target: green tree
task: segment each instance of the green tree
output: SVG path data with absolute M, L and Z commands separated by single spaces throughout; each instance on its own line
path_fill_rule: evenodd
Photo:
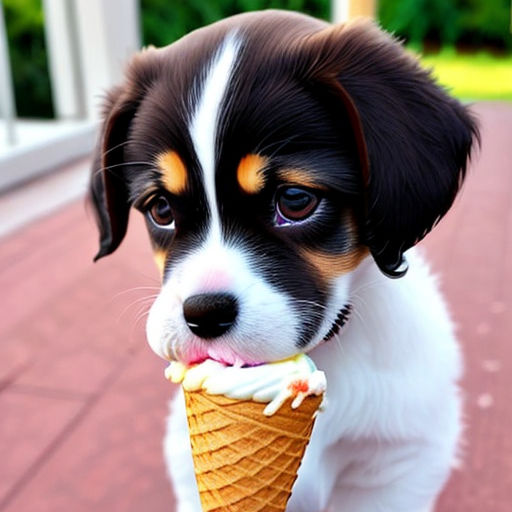
M 444 46 L 452 46 L 459 42 L 474 47 L 484 44 L 490 44 L 496 47 L 507 49 L 512 48 L 512 38 L 510 32 L 510 25 L 511 7 L 510 0 L 379 0 L 379 20 L 384 28 L 407 40 L 412 45 L 421 48 L 425 42 L 434 40 L 440 42 Z
M 47 118 L 53 116 L 50 84 L 46 56 L 44 32 L 44 21 L 41 0 L 3 0 L 11 65 L 15 92 L 17 114 L 22 117 L 38 117 Z
M 512 49 L 512 3 L 508 0 L 458 0 L 457 3 L 459 11 L 460 21 L 460 38 L 463 42 L 475 45 L 491 45 L 497 47 L 508 49 Z
M 176 0 L 171 2 L 167 0 L 141 0 L 141 6 L 144 44 L 152 44 L 156 46 L 163 46 L 172 42 L 194 29 L 231 15 L 247 11 L 273 8 L 288 9 L 307 13 L 320 18 L 328 19 L 330 14 L 330 0 L 217 0 L 213 2 L 207 2 L 203 0 Z

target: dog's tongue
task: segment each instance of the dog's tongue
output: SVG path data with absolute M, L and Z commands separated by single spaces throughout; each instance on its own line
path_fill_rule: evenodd
M 239 368 L 246 366 L 256 366 L 264 363 L 261 361 L 253 360 L 241 356 L 228 347 L 224 346 L 210 346 L 212 345 L 192 348 L 185 355 L 185 361 L 189 366 L 201 363 L 208 359 L 214 360 L 227 366 L 231 366 Z
M 212 359 L 221 363 L 228 366 L 240 367 L 249 365 L 252 366 L 259 363 L 246 361 L 237 354 L 230 349 L 229 348 L 220 346 L 216 347 L 213 346 L 208 348 L 207 354 L 209 359 Z

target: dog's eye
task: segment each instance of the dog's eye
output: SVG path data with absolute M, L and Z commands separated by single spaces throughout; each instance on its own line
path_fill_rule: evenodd
M 278 190 L 276 201 L 276 223 L 280 225 L 303 220 L 310 216 L 315 210 L 320 200 L 318 196 L 311 191 L 296 187 L 283 187 Z
M 154 223 L 158 225 L 164 227 L 170 227 L 174 220 L 173 213 L 170 205 L 168 199 L 164 196 L 160 195 L 155 198 L 152 202 L 148 211 L 150 216 Z

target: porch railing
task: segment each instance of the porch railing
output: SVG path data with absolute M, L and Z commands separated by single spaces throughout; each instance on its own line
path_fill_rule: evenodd
M 0 190 L 8 188 L 22 181 L 91 152 L 94 143 L 97 118 L 102 95 L 109 87 L 120 80 L 124 64 L 128 56 L 140 48 L 139 19 L 139 0 L 43 0 L 44 22 L 53 107 L 57 119 L 48 121 L 17 118 L 3 7 L 0 0 Z
M 45 31 L 49 70 L 56 120 L 43 122 L 16 118 L 16 113 L 3 8 L 0 0 L 0 191 L 90 152 L 94 144 L 96 121 L 103 92 L 120 80 L 124 63 L 129 55 L 140 47 L 139 22 L 139 0 L 42 0 L 45 23 Z M 359 14 L 372 15 L 377 0 L 331 0 L 333 22 L 340 22 Z
M 9 58 L 7 36 L 3 11 L 3 5 L 0 1 L 0 117 L 4 119 L 6 143 L 10 145 L 16 144 L 16 139 L 14 122 L 15 116 L 15 109 L 14 96 L 11 77 L 12 77 Z

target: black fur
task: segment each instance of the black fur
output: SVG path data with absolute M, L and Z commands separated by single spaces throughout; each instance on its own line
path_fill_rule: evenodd
M 252 247 L 259 245 L 262 256 L 270 250 L 295 268 L 307 266 L 300 258 L 299 249 L 308 245 L 329 253 L 343 253 L 362 242 L 368 247 L 381 270 L 393 276 L 402 262 L 403 252 L 420 240 L 448 210 L 463 180 L 473 140 L 478 137 L 477 125 L 465 107 L 449 97 L 399 44 L 368 21 L 335 27 L 299 14 L 270 11 L 236 16 L 194 32 L 168 48 L 143 52 L 130 65 L 126 82 L 110 94 L 90 188 L 100 230 L 100 248 L 96 259 L 116 250 L 126 231 L 130 205 L 150 183 L 159 183 L 153 164 L 156 154 L 172 148 L 182 156 L 192 178 L 200 173 L 187 128 L 197 97 L 198 77 L 226 34 L 235 28 L 244 44 L 223 111 L 218 145 L 218 188 L 226 237 L 242 239 Z M 332 210 L 328 220 L 305 231 L 295 230 L 293 237 L 269 227 L 275 171 L 285 166 L 305 168 L 315 173 L 315 179 L 329 190 L 326 206 Z M 199 179 L 192 180 L 184 198 L 173 198 L 180 224 L 172 254 L 186 253 L 187 240 L 197 240 L 208 221 L 207 206 Z M 256 198 L 245 197 L 235 187 L 234 175 L 240 158 L 252 151 L 271 157 L 266 190 Z M 344 211 L 351 211 L 358 224 L 358 240 L 351 240 L 340 220 Z M 322 286 L 312 282 L 310 289 L 323 295 Z M 287 278 L 271 269 L 277 283 Z M 169 236 L 159 240 L 155 244 L 170 244 Z
M 357 118 L 352 121 L 357 134 L 360 122 L 366 154 L 368 173 L 365 191 L 365 223 L 362 227 L 364 239 L 380 268 L 390 275 L 401 264 L 403 252 L 421 240 L 449 209 L 465 177 L 467 160 L 471 152 L 473 139 L 480 140 L 476 122 L 466 108 L 446 94 L 444 90 L 435 84 L 429 72 L 421 68 L 416 60 L 404 50 L 398 42 L 369 22 L 360 21 L 351 25 L 328 29 L 314 36 L 310 50 L 310 59 L 316 58 L 318 63 L 311 71 L 312 78 L 328 84 L 336 79 L 340 96 L 349 96 L 343 100 L 356 106 Z

